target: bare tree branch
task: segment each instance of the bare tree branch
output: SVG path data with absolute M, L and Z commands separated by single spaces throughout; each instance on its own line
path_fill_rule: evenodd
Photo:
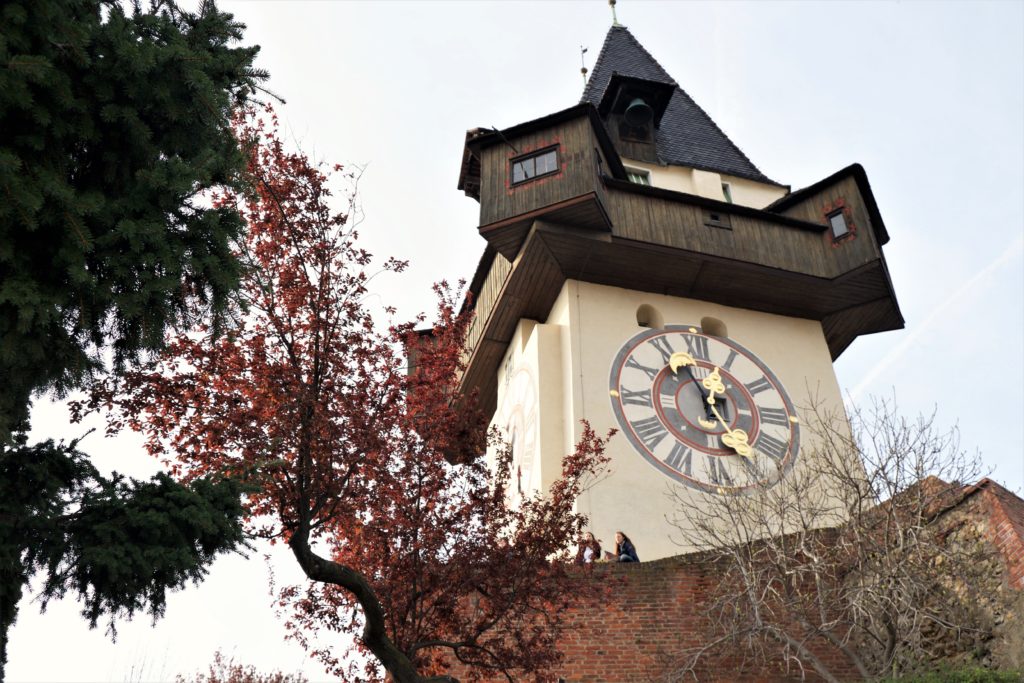
M 782 661 L 832 681 L 855 675 L 867 680 L 927 668 L 948 650 L 991 637 L 991 627 L 970 594 L 992 580 L 981 569 L 993 550 L 979 539 L 976 528 L 943 514 L 960 498 L 964 483 L 980 476 L 979 459 L 960 450 L 956 430 L 938 430 L 933 415 L 910 420 L 899 415 L 891 401 L 876 401 L 869 411 L 855 411 L 850 422 L 816 402 L 805 410 L 805 428 L 813 435 L 798 467 L 779 483 L 744 496 L 704 496 L 700 500 L 676 490 L 677 513 L 673 521 L 682 543 L 707 553 L 708 561 L 721 568 L 719 584 L 705 611 L 716 636 L 703 646 L 680 654 L 671 678 L 682 681 L 738 645 L 762 665 Z M 838 670 L 828 652 L 842 655 Z

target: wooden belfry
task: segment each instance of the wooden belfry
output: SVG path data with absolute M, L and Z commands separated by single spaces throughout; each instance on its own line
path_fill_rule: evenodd
M 797 192 L 763 174 L 624 27 L 615 22 L 609 30 L 578 105 L 500 130 L 477 128 L 467 133 L 458 188 L 480 202 L 479 232 L 487 243 L 470 285 L 475 316 L 463 389 L 478 389 L 493 420 L 513 441 L 513 466 L 527 491 L 543 490 L 556 475 L 561 454 L 571 450 L 581 418 L 600 430 L 614 426 L 622 432 L 612 443 L 612 475 L 579 503 L 599 534 L 626 527 L 647 560 L 679 553 L 663 529 L 665 485 L 683 485 L 694 496 L 728 494 L 774 483 L 798 466 L 813 445 L 800 412 L 811 386 L 831 405 L 843 405 L 831 363 L 860 335 L 902 328 L 903 322 L 881 250 L 889 237 L 863 168 L 855 163 Z M 710 395 L 705 381 L 711 374 L 721 388 Z M 717 397 L 718 414 L 708 409 L 708 396 Z

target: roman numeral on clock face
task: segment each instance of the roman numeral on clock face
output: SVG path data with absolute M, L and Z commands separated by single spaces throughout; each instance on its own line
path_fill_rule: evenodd
M 656 348 L 661 355 L 664 363 L 667 364 L 675 351 L 665 336 L 658 336 L 649 340 L 649 343 Z
M 608 379 L 610 406 L 619 427 L 625 431 L 629 449 L 664 476 L 705 493 L 726 495 L 778 483 L 798 457 L 802 427 L 780 378 L 757 357 L 738 342 L 702 332 L 696 325 L 673 324 L 661 329 L 641 329 L 621 344 L 613 357 Z M 739 443 L 735 431 L 745 432 L 750 450 L 746 457 L 722 440 L 731 434 L 730 443 Z M 712 394 L 715 399 L 712 412 L 707 401 Z M 715 372 L 715 383 L 707 380 Z M 705 380 L 715 391 L 703 386 Z
M 787 444 L 783 441 L 775 438 L 762 431 L 755 441 L 753 445 L 756 450 L 772 458 L 777 462 L 782 460 L 786 453 L 787 449 Z
M 649 451 L 653 451 L 658 444 L 667 436 L 668 432 L 657 416 L 652 417 L 630 423 L 639 439 L 642 441 Z
M 710 374 L 711 370 L 702 366 L 696 365 L 687 367 L 687 369 L 694 379 L 695 381 L 699 381 L 705 378 Z
M 636 369 L 640 370 L 646 374 L 650 380 L 654 380 L 657 376 L 660 370 L 656 368 L 652 368 L 643 365 L 638 362 L 635 357 L 630 356 L 625 363 L 625 367 Z
M 742 457 L 740 459 L 744 469 L 751 482 L 759 481 L 765 478 L 765 474 L 752 458 Z
M 765 391 L 773 387 L 766 377 L 762 377 L 752 382 L 744 385 L 752 395 Z
M 723 458 L 709 455 L 707 456 L 708 464 L 708 471 L 711 483 L 720 486 L 726 486 L 731 487 L 735 485 L 725 466 Z
M 674 391 L 670 391 L 666 389 L 674 389 L 677 385 L 671 385 L 666 381 L 662 386 L 662 391 L 659 396 L 659 402 L 663 410 L 670 411 L 676 410 L 676 397 Z
M 761 422 L 768 424 L 785 427 L 789 427 L 789 420 L 788 415 L 784 409 L 758 407 L 758 411 Z
M 709 351 L 707 338 L 700 336 L 685 336 L 684 340 L 690 354 L 695 358 L 699 358 L 706 361 L 709 360 Z
M 650 390 L 643 389 L 636 391 L 630 390 L 623 387 L 621 390 L 620 397 L 623 404 L 644 406 L 645 407 L 652 407 L 651 395 Z
M 687 477 L 691 477 L 692 461 L 692 457 L 693 451 L 689 448 L 678 442 L 676 442 L 673 446 L 669 454 L 664 461 L 668 466 L 677 471 L 683 472 Z

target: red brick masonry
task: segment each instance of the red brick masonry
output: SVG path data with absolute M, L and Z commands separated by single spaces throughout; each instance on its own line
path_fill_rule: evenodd
M 575 611 L 562 646 L 566 659 L 556 675 L 567 683 L 600 682 L 656 682 L 672 669 L 673 659 L 685 650 L 703 644 L 712 629 L 702 619 L 700 606 L 706 602 L 717 580 L 716 567 L 698 553 L 637 564 L 593 564 L 594 577 L 606 581 L 612 591 L 605 604 Z M 1011 587 L 1024 591 L 1024 500 L 993 481 L 986 479 L 964 489 L 939 515 L 959 510 L 987 517 L 988 534 L 1007 566 L 1007 578 Z M 715 658 L 715 669 L 699 672 L 700 682 L 770 683 L 801 680 L 800 671 L 787 671 L 782 663 L 769 670 L 753 670 L 743 664 L 741 651 L 733 658 Z M 838 651 L 820 642 L 810 648 L 845 680 L 859 680 L 854 669 Z M 454 670 L 450 673 L 466 681 L 466 671 Z M 819 680 L 810 670 L 804 680 Z
M 651 562 L 591 565 L 594 578 L 605 581 L 611 590 L 606 603 L 576 610 L 561 646 L 566 658 L 551 681 L 580 682 L 649 682 L 661 679 L 681 652 L 692 647 L 702 645 L 711 629 L 702 616 L 700 606 L 707 600 L 717 581 L 716 568 L 701 554 L 688 554 Z M 781 665 L 773 670 L 755 670 L 741 666 L 741 652 L 734 658 L 715 657 L 716 670 L 700 672 L 700 681 L 767 683 L 800 680 L 799 671 L 787 672 Z M 835 670 L 852 674 L 853 670 L 836 651 L 823 644 L 811 648 Z M 467 672 L 456 667 L 450 672 L 461 680 L 469 680 Z M 808 670 L 807 681 L 820 680 Z M 484 680 L 506 681 L 497 677 Z
M 989 531 L 991 540 L 1001 555 L 1007 568 L 1008 580 L 1012 588 L 1024 591 L 1024 500 L 997 483 L 987 478 L 975 485 L 966 488 L 961 503 L 976 495 L 980 495 L 990 523 Z
M 703 645 L 711 629 L 701 616 L 701 606 L 709 596 L 717 581 L 716 568 L 697 553 L 637 564 L 595 565 L 594 574 L 610 582 L 613 591 L 607 605 L 575 615 L 569 635 L 563 640 L 566 659 L 559 672 L 566 682 L 631 681 L 656 681 L 673 668 L 673 661 L 686 649 Z M 780 666 L 772 670 L 750 670 L 749 665 L 741 674 L 742 652 L 734 658 L 715 658 L 716 670 L 701 672 L 700 681 L 761 682 L 799 680 L 799 672 L 788 672 Z M 812 649 L 838 671 L 853 671 L 837 651 L 820 644 Z M 818 680 L 810 671 L 807 680 Z

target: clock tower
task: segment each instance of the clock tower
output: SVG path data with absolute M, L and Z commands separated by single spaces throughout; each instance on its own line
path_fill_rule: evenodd
M 889 238 L 863 168 L 853 164 L 808 187 L 796 191 L 765 176 L 623 26 L 614 25 L 609 32 L 579 104 L 502 130 L 478 129 L 468 131 L 458 187 L 480 202 L 480 233 L 487 243 L 470 286 L 475 313 L 462 389 L 479 389 L 485 408 L 513 445 L 512 496 L 544 491 L 560 474 L 561 455 L 572 450 L 585 419 L 600 433 L 614 426 L 620 432 L 610 441 L 611 474 L 588 490 L 578 503 L 596 535 L 609 543 L 617 529 L 628 533 L 645 561 L 686 552 L 671 540 L 672 490 L 696 501 L 775 485 L 813 459 L 817 445 L 805 410 L 813 401 L 842 412 L 842 401 L 832 363 L 858 335 L 902 328 L 903 324 L 881 249 Z

